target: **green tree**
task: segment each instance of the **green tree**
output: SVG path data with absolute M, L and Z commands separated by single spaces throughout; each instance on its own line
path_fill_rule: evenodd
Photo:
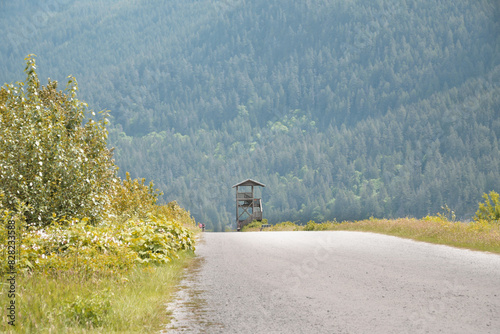
M 477 222 L 479 220 L 494 221 L 498 222 L 500 219 L 500 195 L 494 191 L 490 191 L 489 196 L 486 193 L 483 195 L 484 203 L 479 203 L 479 208 L 474 218 Z
M 109 205 L 109 194 L 113 184 L 116 171 L 111 152 L 106 145 L 107 134 L 105 117 L 99 120 L 86 119 L 86 113 L 96 114 L 87 110 L 87 104 L 75 98 L 78 87 L 75 79 L 70 77 L 65 93 L 57 90 L 57 82 L 49 80 L 47 86 L 41 87 L 36 71 L 36 64 L 33 54 L 26 58 L 26 81 L 4 85 L 0 90 L 0 188 L 3 192 L 2 203 L 5 208 L 14 210 L 19 201 L 29 207 L 26 217 L 28 224 L 42 226 L 50 224 L 52 219 L 66 217 L 82 218 L 87 217 L 95 224 Z

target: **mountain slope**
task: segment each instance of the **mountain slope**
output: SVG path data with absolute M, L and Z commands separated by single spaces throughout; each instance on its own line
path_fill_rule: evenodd
M 168 198 L 182 198 L 184 204 L 205 220 L 226 222 L 231 220 L 234 203 L 231 185 L 249 176 L 268 185 L 262 190 L 266 217 L 273 221 L 286 220 L 360 219 L 371 217 L 423 216 L 441 211 L 441 206 L 447 205 L 463 218 L 474 214 L 482 194 L 489 189 L 499 189 L 500 153 L 498 149 L 498 137 L 500 133 L 500 67 L 497 67 L 488 77 L 470 80 L 460 87 L 432 95 L 429 99 L 392 110 L 382 117 L 362 121 L 353 127 L 331 127 L 322 132 L 304 115 L 290 113 L 262 128 L 249 128 L 247 114 L 243 113 L 220 131 L 192 131 L 188 136 L 169 130 L 139 138 L 129 137 L 117 131 L 111 134 L 119 149 L 117 158 L 127 170 L 134 170 L 160 181 L 160 187 L 167 189 Z
M 40 78 L 49 76 L 62 82 L 71 73 L 80 81 L 81 97 L 96 109 L 112 110 L 111 145 L 116 146 L 116 158 L 121 170 L 154 179 L 166 194 L 166 199 L 176 199 L 202 220 L 213 223 L 217 229 L 234 220 L 231 185 L 249 176 L 269 185 L 264 189 L 265 213 L 271 220 L 350 219 L 378 216 L 426 215 L 447 204 L 464 218 L 472 215 L 483 191 L 499 190 L 498 127 L 498 66 L 500 62 L 500 13 L 497 1 L 364 0 L 352 1 L 316 0 L 286 1 L 204 0 L 178 1 L 87 0 L 75 2 L 59 0 L 44 6 L 33 0 L 0 3 L 0 57 L 0 81 L 9 82 L 22 78 L 23 58 L 29 53 L 37 53 Z

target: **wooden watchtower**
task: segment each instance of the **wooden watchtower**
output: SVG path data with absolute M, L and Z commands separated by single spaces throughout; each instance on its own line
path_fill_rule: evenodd
M 244 226 L 248 224 L 254 220 L 261 221 L 262 219 L 262 202 L 260 198 L 255 198 L 254 193 L 254 187 L 265 187 L 265 185 L 259 182 L 249 179 L 248 179 L 233 186 L 232 188 L 236 188 L 236 223 L 238 232 Z

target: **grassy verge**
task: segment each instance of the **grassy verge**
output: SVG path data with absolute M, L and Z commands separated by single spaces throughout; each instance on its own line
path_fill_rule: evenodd
M 425 219 L 412 219 L 408 218 L 387 220 L 389 219 L 376 219 L 368 220 L 352 223 L 332 224 L 332 230 L 351 230 L 381 233 L 421 241 L 481 251 L 488 251 L 500 254 L 500 226 L 497 224 L 492 224 L 484 222 L 473 222 L 469 223 L 457 222 L 452 222 L 434 217 L 430 217 Z
M 169 264 L 154 266 L 137 266 L 128 273 L 119 277 L 114 276 L 100 277 L 83 277 L 70 272 L 63 272 L 56 274 L 18 275 L 16 297 L 17 311 L 15 327 L 8 325 L 7 312 L 2 310 L 0 332 L 15 333 L 106 333 L 114 332 L 127 333 L 152 333 L 162 329 L 169 320 L 165 304 L 169 301 L 182 275 L 182 270 L 189 264 L 193 257 L 193 252 L 180 252 L 180 257 Z M 1 294 L 1 305 L 9 305 L 6 293 Z M 7 290 L 2 286 L 2 293 Z
M 321 230 L 352 231 L 359 231 L 379 233 L 412 239 L 414 240 L 446 245 L 474 250 L 491 252 L 500 254 L 500 224 L 491 222 L 481 221 L 467 223 L 450 221 L 445 218 L 438 216 L 434 216 L 421 219 L 406 218 L 396 219 L 374 219 L 352 222 L 344 222 L 340 223 L 334 222 L 316 223 L 311 221 L 304 225 L 299 225 L 289 222 L 280 223 L 264 229 L 264 231 L 317 231 Z M 260 225 L 257 221 L 245 227 L 244 231 L 260 231 Z
M 163 206 L 159 206 L 142 217 L 116 219 L 104 222 L 97 226 L 90 225 L 84 220 L 56 221 L 50 226 L 36 229 L 24 228 L 23 219 L 4 210 L 0 227 L 1 246 L 0 301 L 0 333 L 148 333 L 160 331 L 170 320 L 166 306 L 182 276 L 182 271 L 194 258 L 195 224 L 188 212 L 173 202 Z M 17 250 L 15 254 L 6 246 L 14 244 Z M 8 310 L 7 305 L 15 304 L 15 310 Z M 17 274 L 11 275 L 13 269 Z

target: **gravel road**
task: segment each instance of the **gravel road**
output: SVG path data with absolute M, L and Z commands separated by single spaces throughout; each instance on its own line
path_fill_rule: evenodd
M 195 265 L 188 271 L 175 301 L 168 306 L 174 319 L 167 329 L 167 333 L 401 333 L 500 333 L 500 255 L 458 249 L 370 233 L 333 231 L 329 232 L 266 232 L 244 233 L 204 233 L 197 249 L 198 256 Z

